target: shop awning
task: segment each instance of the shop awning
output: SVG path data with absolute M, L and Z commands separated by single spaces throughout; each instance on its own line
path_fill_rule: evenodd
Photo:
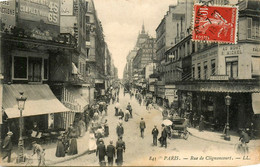
M 252 107 L 255 115 L 256 114 L 260 114 L 260 93 L 252 93 Z
M 17 104 L 16 98 L 20 96 L 18 91 L 23 92 L 24 92 L 24 96 L 28 98 L 27 99 L 25 103 L 25 108 L 23 111 L 23 117 L 30 116 L 47 114 L 54 113 L 71 111 L 63 105 L 55 96 L 51 90 L 48 85 L 44 84 L 39 85 L 19 84 L 14 84 L 8 85 L 4 84 L 3 89 L 3 107 L 9 119 L 10 118 L 15 118 L 20 117 L 20 113 L 18 109 Z
M 73 98 L 75 98 L 76 103 L 81 106 L 82 111 L 84 111 L 83 109 L 89 104 L 87 100 L 83 98 L 85 97 L 82 96 L 81 88 L 73 87 L 66 87 L 66 89 L 67 89 L 69 93 L 73 95 Z

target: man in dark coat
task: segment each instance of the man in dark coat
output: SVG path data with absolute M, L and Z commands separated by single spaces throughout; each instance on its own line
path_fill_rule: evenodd
M 122 137 L 119 137 L 119 139 L 116 144 L 117 156 L 116 162 L 118 166 L 122 166 L 123 162 L 123 152 L 125 152 L 126 146 L 125 148 L 125 143 L 122 139 Z
M 124 132 L 124 129 L 121 122 L 118 127 L 117 125 L 116 133 L 117 132 L 118 137 L 123 136 Z
M 105 161 L 106 152 L 106 148 L 103 142 L 103 140 L 100 140 L 98 145 L 97 148 L 96 152 L 96 156 L 99 155 L 99 162 L 101 166 L 102 164 L 102 162 Z
M 165 146 L 166 149 L 167 147 L 167 130 L 164 124 L 162 125 L 163 129 L 161 133 L 161 147 Z
M 141 137 L 144 138 L 144 129 L 146 128 L 145 121 L 144 122 L 143 118 L 141 118 L 140 125 L 140 127 Z
M 113 162 L 115 155 L 115 146 L 113 145 L 113 141 L 110 141 L 110 143 L 107 147 L 107 151 L 108 163 L 109 166 L 113 166 Z
M 4 150 L 6 154 L 1 158 L 4 159 L 7 157 L 8 157 L 8 163 L 10 163 L 11 159 L 12 144 L 11 137 L 13 134 L 10 130 L 7 134 L 7 136 L 5 138 L 3 143 L 3 147 L 2 147 Z
M 127 106 L 127 110 L 129 111 L 131 118 L 133 117 L 132 114 L 132 107 L 130 103 L 130 101 Z
M 156 146 L 157 146 L 157 139 L 159 132 L 156 126 L 157 125 L 155 125 L 152 131 L 153 139 L 153 145 Z

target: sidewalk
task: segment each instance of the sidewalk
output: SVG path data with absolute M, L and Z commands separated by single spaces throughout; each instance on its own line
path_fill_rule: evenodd
M 57 144 L 57 142 L 48 144 L 45 144 L 41 145 L 44 150 L 45 148 L 45 162 L 46 166 L 54 165 L 58 163 L 64 162 L 69 160 L 74 159 L 88 153 L 89 141 L 89 131 L 87 131 L 83 137 L 79 137 L 77 140 L 78 154 L 74 155 L 67 155 L 64 157 L 57 157 L 55 156 Z M 26 164 L 27 163 L 18 164 L 16 163 L 16 159 L 18 155 L 18 149 L 16 146 L 12 151 L 11 163 L 7 163 L 7 158 L 3 161 L 1 162 L 1 166 L 25 166 Z M 37 156 L 36 153 L 33 157 L 33 163 L 29 165 L 31 166 L 37 166 L 38 164 Z M 30 150 L 24 149 L 24 155 L 30 155 L 32 154 L 32 150 Z
M 188 128 L 189 134 L 197 138 L 204 140 L 218 143 L 222 143 L 230 145 L 234 145 L 238 143 L 239 141 L 239 137 L 236 133 L 231 131 L 230 134 L 230 136 L 231 140 L 229 141 L 224 140 L 224 137 L 222 133 L 221 132 L 217 132 L 207 131 L 205 130 L 201 132 L 197 129 L 193 128 Z M 260 139 L 253 139 L 255 140 L 250 140 L 250 142 L 248 144 L 249 147 L 260 147 Z

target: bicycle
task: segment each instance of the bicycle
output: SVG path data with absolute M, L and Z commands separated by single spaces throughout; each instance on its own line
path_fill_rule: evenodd
M 249 148 L 248 148 L 247 144 L 240 141 L 239 143 L 235 144 L 235 148 L 234 146 L 235 150 L 235 152 L 239 154 L 245 155 L 246 154 L 249 152 Z

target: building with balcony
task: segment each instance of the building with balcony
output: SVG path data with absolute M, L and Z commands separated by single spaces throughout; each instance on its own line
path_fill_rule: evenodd
M 169 51 L 169 55 L 183 45 L 187 46 L 190 42 L 189 50 L 185 50 L 186 56 L 189 57 L 190 64 L 185 62 L 185 57 L 180 58 L 182 67 L 181 72 L 175 84 L 178 91 L 179 106 L 185 111 L 192 111 L 192 115 L 204 115 L 206 124 L 209 125 L 217 121 L 223 126 L 225 125 L 227 118 L 225 98 L 228 94 L 232 98 L 231 102 L 229 118 L 230 128 L 234 130 L 250 127 L 252 122 L 254 122 L 254 128 L 259 130 L 259 107 L 258 103 L 260 87 L 259 86 L 259 69 L 260 65 L 259 48 L 259 36 L 257 32 L 259 28 L 259 21 L 258 16 L 260 12 L 256 10 L 260 6 L 259 2 L 253 1 L 240 1 L 237 5 L 239 6 L 238 35 L 238 43 L 233 45 L 229 44 L 211 44 L 195 42 L 196 43 L 190 41 L 191 36 L 188 36 L 181 41 L 170 50 Z M 172 60 L 173 62 L 178 60 Z

